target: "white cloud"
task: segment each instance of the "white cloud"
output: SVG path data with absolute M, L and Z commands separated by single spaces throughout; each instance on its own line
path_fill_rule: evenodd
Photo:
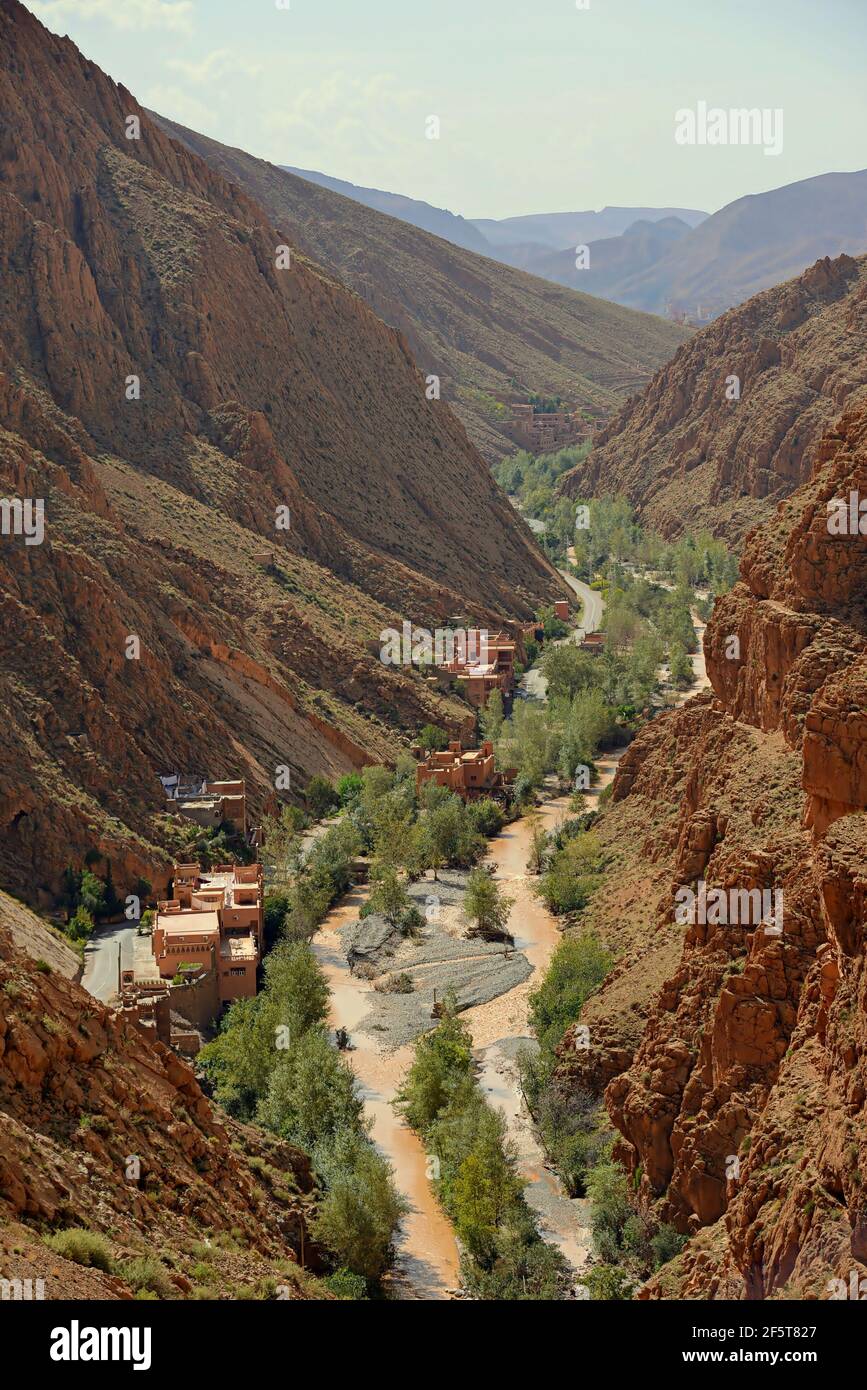
M 30 0 L 29 8 L 45 23 L 54 30 L 69 19 L 90 20 L 104 20 L 116 29 L 127 30 L 162 29 L 177 33 L 192 33 L 194 7 L 193 0 Z
M 260 124 L 271 148 L 269 156 L 281 162 L 301 163 L 305 160 L 325 159 L 330 173 L 336 162 L 388 154 L 409 156 L 413 150 L 417 155 L 424 133 L 424 118 L 429 113 L 420 92 L 404 88 L 389 74 L 376 74 L 363 80 L 338 70 L 322 78 L 318 84 L 296 89 L 290 100 L 286 100 L 284 83 L 282 98 L 268 103 L 261 111 Z
M 261 76 L 263 69 L 260 65 L 243 58 L 227 49 L 218 49 L 212 51 L 197 62 L 178 58 L 169 59 L 167 64 L 169 68 L 180 72 L 193 82 L 200 84 L 206 82 L 219 80 L 227 76 L 239 75 L 252 78 Z

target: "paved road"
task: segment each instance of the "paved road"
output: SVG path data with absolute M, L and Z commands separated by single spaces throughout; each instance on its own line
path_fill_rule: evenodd
M 601 625 L 605 605 L 601 594 L 563 570 L 559 570 L 561 576 L 582 602 L 582 627 L 575 629 L 571 637 L 562 640 L 580 643 L 586 634 L 598 631 Z M 527 671 L 521 679 L 520 687 L 530 699 L 544 702 L 547 698 L 547 680 L 537 666 Z
M 585 634 L 599 631 L 603 617 L 604 603 L 601 594 L 565 571 L 560 569 L 561 576 L 581 600 L 583 605 L 583 615 L 582 626 Z
M 108 1002 L 118 995 L 118 947 L 122 952 L 123 968 L 132 968 L 136 926 L 125 922 L 95 929 L 86 946 L 82 984 L 87 991 L 104 1002 Z

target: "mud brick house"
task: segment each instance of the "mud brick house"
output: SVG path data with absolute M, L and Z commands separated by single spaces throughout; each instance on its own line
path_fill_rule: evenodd
M 554 451 L 568 444 L 575 443 L 589 432 L 588 423 L 580 412 L 543 411 L 530 404 L 513 403 L 510 407 L 512 413 L 510 427 L 517 441 L 531 453 L 544 453 Z
M 234 825 L 239 834 L 246 837 L 247 827 L 245 780 L 209 781 L 200 776 L 175 773 L 160 777 L 166 797 L 166 810 L 193 820 L 205 829 L 219 827 L 224 821 Z
M 492 635 L 481 629 L 470 629 L 465 632 L 452 660 L 441 664 L 437 668 L 441 673 L 464 683 L 467 702 L 477 708 L 483 708 L 493 690 L 500 690 L 506 700 L 511 697 L 515 682 L 516 638 L 502 630 Z
M 416 769 L 416 791 L 420 791 L 427 781 L 450 789 L 467 801 L 483 797 L 506 798 L 516 774 L 514 769 L 499 773 L 495 766 L 493 743 L 484 741 L 479 749 L 463 750 L 459 742 L 452 741 L 446 750 L 427 753 L 417 747 L 412 750 L 419 763 Z
M 215 998 L 219 1007 L 256 994 L 256 978 L 263 945 L 263 883 L 261 865 L 219 865 L 209 871 L 200 871 L 198 864 L 177 864 L 174 872 L 172 900 L 159 902 L 152 938 L 152 953 L 159 976 L 165 981 L 183 977 L 182 967 L 198 967 L 197 978 L 205 982 L 216 980 Z

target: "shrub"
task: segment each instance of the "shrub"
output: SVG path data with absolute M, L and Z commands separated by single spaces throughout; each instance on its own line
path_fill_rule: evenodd
M 329 1290 L 342 1300 L 363 1300 L 367 1298 L 367 1281 L 362 1275 L 356 1274 L 344 1267 L 328 1276 L 323 1281 Z
M 448 747 L 449 739 L 448 732 L 429 723 L 423 726 L 418 735 L 416 741 L 417 745 L 427 751 L 442 751 Z
M 474 829 L 484 836 L 489 837 L 496 835 L 502 828 L 505 822 L 505 816 L 503 810 L 496 802 L 489 798 L 483 798 L 475 802 L 470 803 L 468 807 L 468 817 Z
M 165 1269 L 158 1260 L 148 1257 L 138 1257 L 127 1261 L 119 1266 L 117 1273 L 139 1293 L 145 1293 L 152 1297 L 163 1299 L 175 1297 L 175 1290 Z
M 70 1228 L 45 1237 L 45 1244 L 59 1255 L 79 1265 L 96 1268 L 111 1273 L 114 1267 L 110 1246 L 103 1236 L 84 1228 Z
M 336 791 L 341 803 L 345 807 L 356 802 L 361 795 L 364 785 L 363 777 L 356 771 L 342 776 L 337 782 Z
M 378 992 L 391 994 L 395 993 L 408 994 L 414 992 L 414 985 L 410 976 L 405 971 L 398 974 L 391 974 L 376 983 L 375 988 Z
M 305 799 L 312 815 L 318 819 L 323 818 L 340 805 L 340 796 L 330 781 L 323 776 L 317 774 L 311 778 L 305 791 Z
M 655 1269 L 659 1268 L 680 1253 L 687 1241 L 686 1235 L 679 1233 L 671 1224 L 661 1224 L 651 1238 L 651 1247 Z
M 80 942 L 87 940 L 93 932 L 94 922 L 92 915 L 84 906 L 80 905 L 67 925 L 66 929 L 71 938 L 75 941 Z
M 584 1002 L 605 977 L 613 964 L 613 957 L 591 932 L 577 937 L 566 937 L 559 942 L 552 956 L 547 972 L 539 988 L 530 994 L 530 1020 L 535 1036 L 543 1047 L 555 1048 L 568 1026 L 579 1018 Z
M 390 1262 L 393 1233 L 407 1206 L 393 1185 L 390 1166 L 365 1138 L 344 1132 L 320 1166 L 326 1175 L 327 1190 L 320 1203 L 313 1227 L 315 1238 L 336 1255 L 342 1265 L 371 1284 L 377 1282 Z

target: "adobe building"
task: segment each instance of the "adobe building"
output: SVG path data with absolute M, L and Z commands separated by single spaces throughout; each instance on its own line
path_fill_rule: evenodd
M 556 411 L 543 411 L 531 404 L 513 403 L 510 407 L 512 414 L 510 425 L 515 438 L 530 452 L 535 454 L 550 452 L 579 441 L 589 433 L 588 423 L 580 412 Z
M 496 768 L 492 741 L 485 740 L 479 749 L 463 750 L 459 741 L 450 742 L 446 750 L 424 753 L 422 749 L 415 747 L 411 751 L 418 760 L 416 771 L 416 789 L 418 793 L 427 781 L 446 787 L 466 801 L 487 797 L 506 799 L 515 776 L 515 769 L 500 773 Z
M 470 628 L 464 633 L 453 660 L 440 664 L 437 668 L 440 672 L 464 683 L 467 701 L 476 708 L 483 708 L 493 690 L 500 690 L 505 701 L 511 697 L 515 682 L 516 638 L 502 629 L 492 635 L 483 630 Z
M 166 810 L 193 820 L 205 829 L 216 829 L 224 822 L 230 822 L 240 835 L 246 838 L 247 826 L 245 779 L 234 780 L 210 781 L 196 775 L 176 773 L 159 777 L 166 795 Z
M 212 1000 L 218 1010 L 237 999 L 255 997 L 257 972 L 263 949 L 264 915 L 263 883 L 261 865 L 219 865 L 209 871 L 201 871 L 196 863 L 175 865 L 172 900 L 159 902 L 150 946 L 160 979 L 176 982 L 178 988 L 196 985 L 197 994 Z M 195 1009 L 194 1023 L 204 1023 L 200 1009 Z

